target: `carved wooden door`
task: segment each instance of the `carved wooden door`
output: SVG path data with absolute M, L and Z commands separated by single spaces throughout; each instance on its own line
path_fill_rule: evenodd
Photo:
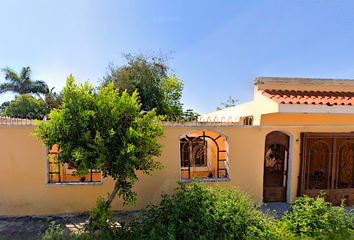
M 308 195 L 312 197 L 325 193 L 324 197 L 329 201 L 337 205 L 341 203 L 342 199 L 345 199 L 346 204 L 354 204 L 354 134 L 336 133 L 322 133 L 324 134 L 305 133 L 303 137 L 302 162 L 301 171 L 300 193 Z

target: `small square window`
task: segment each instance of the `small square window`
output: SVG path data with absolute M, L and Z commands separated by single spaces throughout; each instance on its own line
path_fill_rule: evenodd
M 56 145 L 48 151 L 48 155 L 47 159 L 48 163 L 48 172 L 47 183 L 73 184 L 82 183 L 93 184 L 98 183 L 102 183 L 102 176 L 101 172 L 93 169 L 89 169 L 89 173 L 82 176 L 75 176 L 76 169 L 74 163 L 68 163 L 60 164 L 56 163 L 55 159 L 56 153 L 57 155 L 58 149 Z

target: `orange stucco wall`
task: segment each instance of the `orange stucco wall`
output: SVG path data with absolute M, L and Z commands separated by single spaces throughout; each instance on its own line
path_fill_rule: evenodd
M 272 114 L 265 114 L 261 116 L 261 125 L 266 126 L 312 126 L 310 125 L 317 126 L 337 126 L 350 125 L 354 124 L 354 115 L 350 114 L 300 114 L 292 113 L 294 114 L 284 113 L 274 113 Z
M 302 132 L 350 132 L 354 130 L 354 125 L 340 126 L 315 126 L 315 124 L 306 126 L 290 125 L 269 126 L 232 126 L 226 127 L 190 126 L 186 127 L 182 126 L 165 127 L 165 133 L 166 137 L 161 140 L 164 146 L 162 156 L 156 159 L 164 164 L 164 169 L 153 172 L 151 176 L 138 173 L 140 180 L 134 188 L 138 194 L 138 200 L 137 205 L 138 209 L 144 208 L 149 203 L 158 201 L 163 191 L 171 194 L 180 179 L 179 139 L 182 134 L 192 131 L 201 130 L 217 131 L 227 137 L 229 152 L 230 180 L 221 182 L 218 184 L 239 187 L 249 192 L 254 200 L 262 202 L 263 194 L 263 172 L 265 139 L 267 134 L 273 131 L 281 131 L 287 133 L 290 137 L 290 167 L 289 194 L 288 201 L 292 201 L 296 198 L 300 161 L 300 149 L 301 141 L 300 136 Z M 0 185 L 0 215 L 32 215 L 80 212 L 88 211 L 93 207 L 98 196 L 106 197 L 113 189 L 114 183 L 110 178 L 103 179 L 102 185 L 82 185 L 70 186 L 66 185 L 56 186 L 46 184 L 46 149 L 35 137 L 29 135 L 34 130 L 34 126 L 0 126 L 0 160 L 1 164 Z M 113 201 L 113 210 L 124 210 L 121 199 L 117 198 Z M 314 118 L 313 121 L 321 121 L 320 115 L 318 119 Z M 133 207 L 128 207 L 127 210 L 137 210 Z M 264 120 L 271 124 L 271 118 Z M 215 185 L 215 182 L 208 182 L 209 185 Z

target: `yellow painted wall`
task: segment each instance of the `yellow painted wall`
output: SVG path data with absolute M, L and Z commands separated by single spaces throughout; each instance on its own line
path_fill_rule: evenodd
M 261 116 L 261 125 L 266 126 L 308 126 L 312 125 L 319 126 L 336 126 L 350 125 L 354 124 L 354 115 L 350 114 L 299 114 L 293 113 L 295 114 L 281 113 L 275 113 L 273 114 L 265 114 Z
M 296 196 L 300 162 L 300 138 L 301 132 L 350 132 L 354 130 L 354 125 L 349 126 L 244 126 L 222 127 L 192 126 L 188 127 L 178 126 L 164 128 L 166 137 L 161 140 L 164 146 L 162 155 L 158 160 L 164 164 L 165 169 L 153 171 L 152 176 L 138 174 L 140 180 L 134 188 L 138 194 L 138 209 L 144 208 L 149 203 L 158 201 L 162 192 L 171 193 L 180 179 L 179 139 L 181 135 L 187 132 L 199 130 L 208 130 L 220 132 L 228 138 L 229 148 L 230 181 L 220 182 L 220 185 L 229 185 L 241 188 L 249 192 L 254 200 L 262 202 L 263 192 L 263 175 L 265 138 L 267 134 L 273 131 L 281 131 L 287 133 L 290 137 L 290 173 L 290 201 L 293 201 Z M 98 196 L 106 197 L 108 193 L 112 191 L 114 183 L 110 178 L 104 179 L 101 185 L 54 186 L 46 184 L 46 170 L 45 147 L 34 137 L 29 135 L 35 127 L 17 126 L 0 126 L 0 160 L 1 164 L 0 185 L 0 215 L 32 215 L 83 212 L 88 211 L 93 207 Z M 121 199 L 117 198 L 113 201 L 113 210 L 124 210 Z M 133 207 L 128 207 L 127 210 L 138 210 Z M 208 182 L 208 185 L 215 185 L 215 182 Z M 267 121 L 271 122 L 272 115 Z M 337 118 L 338 122 L 342 118 Z

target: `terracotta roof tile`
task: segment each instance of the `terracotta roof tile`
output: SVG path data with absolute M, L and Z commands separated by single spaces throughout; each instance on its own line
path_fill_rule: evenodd
M 264 90 L 259 90 L 263 95 L 280 104 L 303 104 L 326 105 L 330 106 L 335 105 L 354 105 L 354 92 L 344 92 L 322 91 L 312 91 L 278 90 L 271 90 L 268 89 Z

